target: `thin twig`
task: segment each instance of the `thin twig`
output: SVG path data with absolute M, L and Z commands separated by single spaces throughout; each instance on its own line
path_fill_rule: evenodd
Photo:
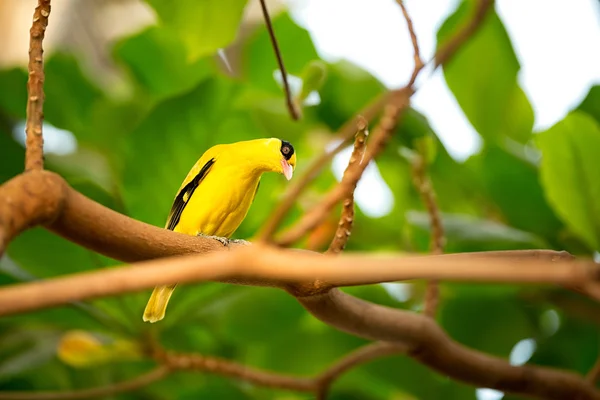
M 227 376 L 242 380 L 266 387 L 285 389 L 306 392 L 313 392 L 315 387 L 313 380 L 309 378 L 289 376 L 253 368 L 227 360 L 215 357 L 211 357 L 198 354 L 189 354 L 181 353 L 167 352 L 159 356 L 159 360 L 171 368 L 178 370 L 196 370 L 223 376 Z
M 437 255 L 442 254 L 445 240 L 444 230 L 439 209 L 432 184 L 427 174 L 426 168 L 425 155 L 418 154 L 412 164 L 412 170 L 413 182 L 418 192 L 427 211 L 430 221 L 431 232 L 430 249 L 431 253 Z M 425 304 L 424 311 L 425 315 L 435 318 L 439 300 L 439 283 L 435 280 L 428 280 L 425 295 Z
M 28 66 L 29 76 L 27 86 L 28 97 L 26 111 L 26 144 L 25 167 L 26 171 L 43 169 L 44 164 L 43 153 L 43 137 L 42 133 L 44 93 L 43 88 L 44 79 L 43 60 L 43 41 L 51 8 L 50 4 L 50 0 L 38 0 L 38 5 L 35 9 L 30 34 L 29 61 Z
M 397 0 L 407 24 L 413 48 L 414 56 L 414 68 L 410 78 L 409 83 L 405 86 L 409 87 L 413 87 L 414 84 L 419 73 L 425 65 L 420 56 L 420 51 L 413 23 L 411 18 L 407 11 L 405 6 L 403 0 Z
M 478 0 L 472 17 L 468 18 L 467 22 L 457 31 L 455 35 L 450 38 L 442 45 L 438 49 L 434 57 L 434 69 L 441 65 L 447 64 L 461 47 L 463 46 L 465 42 L 472 38 L 485 19 L 489 11 L 493 9 L 494 4 L 494 0 Z
M 339 253 L 344 249 L 351 233 L 354 217 L 354 190 L 352 190 L 348 197 L 343 202 L 343 207 L 342 212 L 335 235 L 326 253 Z M 360 115 L 357 124 L 357 131 L 355 139 L 353 151 L 350 157 L 348 165 L 343 175 L 349 174 L 353 164 L 363 162 L 366 145 L 366 139 L 368 135 L 368 122 Z
M 351 195 L 343 201 L 341 214 L 335 234 L 326 252 L 327 253 L 339 253 L 343 251 L 348 241 L 351 234 L 353 225 L 355 212 L 354 209 L 354 200 L 353 195 Z
M 304 189 L 318 176 L 321 171 L 333 158 L 337 154 L 344 149 L 355 134 L 356 130 L 356 117 L 349 120 L 340 128 L 332 142 L 339 142 L 332 150 L 324 152 L 312 162 L 304 174 L 291 185 L 284 195 L 279 205 L 273 212 L 268 220 L 264 223 L 258 236 L 258 240 L 270 242 L 272 236 Z M 360 111 L 359 115 L 361 115 L 368 121 L 376 118 L 386 103 L 390 93 L 384 93 L 368 104 Z
M 357 164 L 347 169 L 341 182 L 316 206 L 299 220 L 294 226 L 283 232 L 281 237 L 275 242 L 282 246 L 288 246 L 294 243 L 317 226 L 326 218 L 333 207 L 340 201 L 352 193 L 368 164 L 372 160 L 382 151 L 397 125 L 402 113 L 410 106 L 410 98 L 414 92 L 413 85 L 424 65 L 420 57 L 420 52 L 413 24 L 401 0 L 398 1 L 406 19 L 409 32 L 413 44 L 415 65 L 410 80 L 406 86 L 390 95 L 380 122 L 376 129 L 366 154 L 364 163 Z
M 289 86 L 286 69 L 285 68 L 282 55 L 280 51 L 268 11 L 265 0 L 260 0 L 262 10 L 265 22 L 269 35 L 276 57 L 282 77 L 287 106 L 291 116 L 294 120 L 298 120 L 300 118 L 300 114 L 292 98 L 291 90 Z
M 270 241 L 272 236 L 279 226 L 300 194 L 308 184 L 312 182 L 322 168 L 343 148 L 354 133 L 354 118 L 344 125 L 338 137 L 343 140 L 333 152 L 326 152 L 314 162 L 305 175 L 299 180 L 297 184 L 290 187 L 279 206 L 265 223 L 259 236 L 259 240 Z M 466 26 L 439 48 L 434 57 L 436 67 L 448 61 L 469 37 L 475 33 L 483 21 L 485 16 L 493 4 L 493 0 L 479 0 L 474 16 Z M 360 112 L 370 122 L 388 102 L 390 98 L 401 97 L 405 87 L 384 94 L 376 99 L 365 109 Z M 408 86 L 412 87 L 422 67 L 416 62 Z M 412 46 L 417 50 L 415 54 L 415 60 L 420 57 L 415 35 Z M 407 20 L 407 24 L 411 33 L 411 39 L 413 38 L 414 30 Z
M 318 400 L 325 400 L 329 392 L 332 383 L 347 371 L 359 365 L 364 364 L 377 358 L 394 355 L 406 352 L 409 348 L 406 346 L 384 342 L 375 342 L 364 346 L 346 355 L 316 377 L 317 389 L 316 395 Z
M 0 400 L 74 400 L 98 398 L 104 398 L 110 396 L 135 390 L 147 386 L 152 383 L 161 380 L 171 373 L 171 369 L 166 366 L 160 366 L 146 374 L 142 375 L 130 380 L 96 388 L 68 391 L 38 392 L 0 392 Z
M 297 223 L 283 232 L 276 242 L 279 246 L 288 246 L 300 239 L 324 220 L 335 206 L 337 204 L 352 193 L 367 166 L 377 155 L 381 153 L 394 130 L 397 125 L 399 117 L 409 104 L 409 97 L 412 92 L 405 88 L 384 107 L 383 115 L 372 136 L 368 144 L 362 163 L 354 164 L 347 169 L 341 182 L 332 189 L 319 204 L 314 207 L 307 213 L 303 215 Z

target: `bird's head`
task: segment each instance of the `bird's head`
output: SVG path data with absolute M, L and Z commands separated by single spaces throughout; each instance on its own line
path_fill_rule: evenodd
M 263 155 L 261 160 L 264 164 L 264 170 L 280 173 L 280 174 L 284 175 L 287 180 L 291 180 L 296 164 L 296 156 L 294 147 L 287 141 L 275 138 L 268 139 L 260 139 L 253 142 L 259 146 L 266 146 L 268 150 L 264 153 L 264 147 L 258 153 Z
M 234 157 L 233 163 L 243 163 L 248 168 L 257 172 L 274 172 L 279 173 L 285 176 L 287 180 L 291 179 L 296 166 L 296 157 L 295 150 L 291 143 L 277 138 L 265 138 L 263 139 L 256 139 L 232 144 L 234 151 L 228 151 L 227 154 Z
M 291 179 L 296 165 L 296 156 L 295 151 L 292 145 L 288 141 L 281 140 L 281 145 L 279 150 L 280 156 L 280 161 L 281 171 L 277 171 L 284 175 L 288 181 Z

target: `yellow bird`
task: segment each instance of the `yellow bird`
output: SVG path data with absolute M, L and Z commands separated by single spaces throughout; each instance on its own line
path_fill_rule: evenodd
M 259 187 L 261 175 L 265 172 L 276 172 L 284 175 L 287 180 L 291 180 L 296 163 L 296 155 L 293 147 L 289 142 L 274 138 L 252 140 L 214 146 L 206 151 L 191 169 L 182 184 L 175 198 L 165 227 L 170 230 L 191 235 L 203 235 L 229 238 L 239 226 L 247 214 Z M 164 318 L 167 305 L 176 284 L 166 286 L 156 286 L 146 306 L 143 316 L 144 321 L 154 323 Z

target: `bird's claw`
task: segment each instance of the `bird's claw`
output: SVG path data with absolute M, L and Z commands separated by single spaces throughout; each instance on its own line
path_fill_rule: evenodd
M 227 247 L 231 241 L 227 238 L 222 237 L 218 236 L 210 235 L 205 235 L 200 233 L 196 236 L 201 236 L 207 238 L 216 240 L 220 242 L 223 246 Z
M 201 236 L 207 238 L 216 240 L 223 244 L 223 246 L 227 247 L 231 243 L 235 244 L 244 245 L 249 245 L 252 243 L 251 242 L 241 239 L 230 239 L 223 237 L 211 235 L 206 235 L 199 233 L 198 232 L 197 236 Z
M 231 243 L 243 245 L 250 245 L 251 243 L 251 242 L 241 239 L 234 239 L 230 240 Z

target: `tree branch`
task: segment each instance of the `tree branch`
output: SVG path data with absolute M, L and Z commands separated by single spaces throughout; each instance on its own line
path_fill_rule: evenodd
M 162 379 L 171 373 L 170 367 L 160 366 L 148 373 L 127 381 L 120 382 L 112 385 L 80 390 L 70 391 L 34 392 L 0 392 L 0 400 L 75 400 L 97 398 L 101 398 L 131 391 L 144 387 L 154 382 Z
M 414 68 L 409 81 L 406 87 L 413 87 L 414 84 L 419 73 L 423 68 L 424 64 L 420 56 L 420 51 L 417 39 L 412 20 L 404 4 L 403 0 L 397 0 L 407 24 L 407 26 L 413 47 L 414 57 Z
M 434 68 L 448 63 L 456 53 L 463 45 L 467 41 L 474 35 L 479 28 L 494 5 L 494 0 L 478 0 L 472 17 L 468 19 L 467 23 L 442 45 L 438 49 L 434 57 Z
M 214 281 L 248 285 L 277 287 L 293 291 L 297 285 L 305 285 L 316 280 L 328 287 L 353 286 L 413 279 L 441 279 L 453 281 L 477 282 L 524 283 L 575 285 L 585 282 L 598 281 L 600 266 L 590 261 L 550 261 L 542 259 L 487 257 L 482 253 L 465 253 L 437 256 L 412 256 L 359 254 L 332 256 L 304 251 L 279 249 L 259 244 L 248 246 L 241 246 L 231 251 L 173 257 L 141 262 L 128 266 L 109 268 L 64 276 L 46 280 L 9 285 L 0 288 L 0 315 L 6 315 L 54 306 L 73 301 L 133 292 L 176 282 L 185 283 Z M 300 291 L 297 295 L 307 296 L 315 293 Z
M 430 251 L 434 254 L 442 254 L 445 240 L 444 235 L 444 231 L 439 208 L 437 204 L 433 187 L 426 170 L 425 155 L 418 154 L 412 164 L 412 170 L 413 182 L 420 196 L 429 216 L 431 229 L 431 238 Z M 424 311 L 425 315 L 435 318 L 437 308 L 439 299 L 439 286 L 437 281 L 431 280 L 427 282 L 425 297 L 425 306 Z
M 342 212 L 336 233 L 326 253 L 338 253 L 343 250 L 348 240 L 351 233 L 354 217 L 354 187 L 348 197 L 344 200 Z M 366 144 L 366 139 L 368 135 L 368 127 L 367 122 L 364 118 L 359 116 L 357 124 L 357 131 L 353 150 L 346 169 L 344 175 L 351 173 L 354 164 L 363 162 Z
M 279 226 L 301 193 L 319 174 L 322 170 L 333 158 L 337 154 L 344 148 L 355 134 L 356 130 L 356 119 L 352 118 L 345 123 L 339 130 L 332 142 L 340 141 L 331 151 L 326 151 L 313 161 L 304 174 L 292 184 L 284 195 L 279 205 L 274 211 L 271 216 L 263 225 L 260 232 L 257 236 L 258 240 L 267 242 L 271 241 L 272 236 Z M 379 96 L 367 105 L 359 114 L 367 121 L 374 119 L 383 108 L 392 92 L 388 92 Z
M 0 256 L 2 255 L 6 246 L 18 235 L 25 230 L 34 226 L 52 221 L 59 215 L 64 207 L 65 197 L 65 191 L 70 188 L 60 176 L 49 172 L 33 170 L 24 174 L 19 175 L 0 186 Z
M 543 367 L 531 366 L 512 366 L 505 360 L 467 348 L 449 338 L 431 318 L 406 311 L 371 304 L 348 295 L 338 290 L 332 290 L 324 294 L 298 299 L 305 308 L 322 321 L 348 333 L 374 340 L 381 340 L 409 347 L 408 356 L 448 377 L 477 386 L 544 399 L 600 399 L 600 393 L 581 377 L 575 374 Z M 372 336 L 369 332 L 378 333 Z
M 215 357 L 210 357 L 197 354 L 187 354 L 170 352 L 166 352 L 158 357 L 159 361 L 176 370 L 196 370 L 234 378 L 254 383 L 261 386 L 307 392 L 313 392 L 315 388 L 314 380 L 309 378 L 288 376 L 245 366 L 231 361 Z
M 345 356 L 319 375 L 316 379 L 317 388 L 316 392 L 317 400 L 324 400 L 326 399 L 332 383 L 347 371 L 357 366 L 381 357 L 394 355 L 404 353 L 408 350 L 408 346 L 382 342 L 374 342 L 359 348 Z
M 600 396 L 591 385 L 576 375 L 546 368 L 510 366 L 506 361 L 468 349 L 453 341 L 430 318 L 365 302 L 330 288 L 334 286 L 358 285 L 415 278 L 493 282 L 529 282 L 559 284 L 571 287 L 586 287 L 593 297 L 598 295 L 598 266 L 590 262 L 549 261 L 542 256 L 559 257 L 558 253 L 549 252 L 521 253 L 526 257 L 520 258 L 514 252 L 485 257 L 479 254 L 410 257 L 357 255 L 332 257 L 255 245 L 241 246 L 230 252 L 219 252 L 205 256 L 191 255 L 140 263 L 132 266 L 97 271 L 0 288 L 0 315 L 42 308 L 77 300 L 136 291 L 162 284 L 215 280 L 227 282 L 281 287 L 298 296 L 303 306 L 317 317 L 341 330 L 369 339 L 386 341 L 408 348 L 410 357 L 446 375 L 479 386 L 539 397 L 596 399 Z M 224 249 L 216 240 L 178 234 L 135 221 L 105 208 L 73 190 L 58 175 L 36 170 L 42 169 L 41 98 L 31 98 L 32 90 L 28 101 L 28 124 L 32 118 L 29 107 L 39 111 L 39 139 L 33 139 L 38 131 L 27 126 L 28 142 L 26 169 L 31 171 L 0 187 L 0 237 L 2 248 L 18 233 L 38 223 L 70 240 L 114 258 L 130 261 Z M 410 85 L 388 95 L 383 118 L 374 133 L 366 153 L 364 166 L 382 150 L 403 111 L 408 107 L 413 90 Z M 473 20 L 436 53 L 436 66 L 445 63 L 465 40 L 474 33 L 492 4 L 492 0 L 480 0 Z M 354 179 L 356 185 L 363 171 L 357 168 L 346 182 L 333 190 L 343 199 Z M 32 28 L 32 54 L 39 50 L 39 60 L 32 56 L 42 70 L 41 41 L 44 32 L 34 33 L 35 19 Z M 33 73 L 30 59 L 30 83 L 37 79 L 36 87 L 42 89 L 43 75 Z M 40 15 L 47 18 L 48 11 L 38 6 Z M 269 31 L 280 60 L 271 26 Z M 39 0 L 40 4 L 49 5 L 49 0 Z M 34 205 L 17 205 L 24 200 Z M 39 48 L 34 46 L 34 39 L 39 40 Z M 39 162 L 34 162 L 37 153 L 41 156 Z M 281 64 L 283 80 L 287 76 Z M 36 182 L 42 186 L 31 190 Z M 42 200 L 48 192 L 50 198 Z
M 209 238 L 195 237 L 178 233 L 137 221 L 103 206 L 81 194 L 68 185 L 62 177 L 49 171 L 33 171 L 17 176 L 0 186 L 0 255 L 9 241 L 21 232 L 38 224 L 43 224 L 48 229 L 70 241 L 114 259 L 130 262 L 184 254 L 199 253 L 225 249 L 221 243 Z
M 149 261 L 126 267 L 112 268 L 42 281 L 0 288 L 0 316 L 66 303 L 70 301 L 135 291 L 166 283 L 210 280 L 281 287 L 304 296 L 299 299 L 313 313 L 326 321 L 318 309 L 327 314 L 329 303 L 323 295 L 309 296 L 325 292 L 328 283 L 338 286 L 375 283 L 404 279 L 433 278 L 450 280 L 555 283 L 577 286 L 597 280 L 597 267 L 594 263 L 561 261 L 572 258 L 568 253 L 538 250 L 532 251 L 491 252 L 487 257 L 483 253 L 412 257 L 355 255 L 349 256 L 325 256 L 301 251 L 274 249 L 260 245 L 236 246 L 234 251 L 216 252 L 204 256 L 192 255 Z M 68 187 L 60 177 L 49 172 L 35 171 L 14 179 L 24 182 L 31 176 L 40 176 L 39 183 L 50 182 L 64 187 L 59 193 L 66 191 L 59 214 L 49 225 L 55 231 L 113 256 L 121 252 L 128 259 L 146 257 L 152 258 L 167 254 L 181 254 L 222 249 L 222 245 L 211 239 L 182 235 L 135 221 L 100 206 Z M 332 324 L 343 331 L 350 324 L 358 335 L 369 339 L 390 341 L 390 332 L 380 329 L 388 324 L 398 331 L 394 343 L 403 343 L 404 318 L 411 314 L 382 314 L 386 319 L 373 322 L 372 310 L 380 310 L 379 306 L 366 303 L 358 314 L 338 315 L 342 320 Z M 466 373 L 458 378 L 481 386 L 494 387 L 480 383 L 481 377 L 469 378 Z M 320 291 L 301 291 L 304 284 L 308 289 L 318 286 L 326 288 Z M 315 285 L 315 276 L 326 284 Z M 106 225 L 112 221 L 119 221 L 116 225 Z M 0 194 L 8 186 L 4 185 L 0 190 Z M 134 252 L 126 253 L 127 246 Z M 349 297 L 348 302 L 359 301 Z
M 287 106 L 292 119 L 297 120 L 300 118 L 300 114 L 292 98 L 292 96 L 288 81 L 287 74 L 282 57 L 274 31 L 268 11 L 265 0 L 260 0 L 263 15 L 268 32 L 276 57 L 282 77 Z
M 302 191 L 311 183 L 326 164 L 330 162 L 334 155 L 344 148 L 354 133 L 354 118 L 346 122 L 337 135 L 338 140 L 341 140 L 338 146 L 332 151 L 323 153 L 297 182 L 289 188 L 279 206 L 265 223 L 257 238 L 263 241 L 269 241 L 287 214 Z M 493 0 L 479 0 L 475 13 L 467 25 L 438 49 L 434 58 L 436 67 L 447 62 L 456 52 L 478 29 L 493 4 Z M 406 87 L 385 93 L 374 100 L 358 113 L 364 116 L 368 121 L 372 121 L 381 110 L 395 98 L 404 98 L 406 91 Z M 423 67 L 411 19 L 407 18 L 407 24 L 415 53 L 415 67 L 407 86 L 412 87 L 416 78 Z M 402 8 L 404 13 L 406 9 Z M 417 60 L 421 60 L 420 64 Z
M 50 0 L 38 0 L 38 5 L 34 12 L 32 26 L 30 30 L 30 36 L 29 59 L 28 65 L 29 75 L 27 86 L 28 97 L 26 111 L 26 144 L 25 167 L 26 171 L 43 169 L 44 160 L 43 157 L 43 138 L 42 134 L 43 112 L 44 93 L 43 88 L 44 79 L 43 60 L 43 41 L 51 8 L 50 4 Z
M 400 115 L 409 106 L 409 99 L 412 92 L 406 88 L 390 99 L 389 103 L 385 106 L 383 115 L 368 144 L 362 163 L 354 164 L 347 170 L 341 182 L 330 191 L 323 200 L 310 211 L 301 217 L 297 223 L 283 232 L 276 242 L 279 246 L 289 246 L 301 238 L 308 232 L 316 227 L 323 219 L 327 217 L 335 205 L 348 196 L 353 191 L 370 161 L 374 159 L 384 148 L 388 140 L 396 126 Z

